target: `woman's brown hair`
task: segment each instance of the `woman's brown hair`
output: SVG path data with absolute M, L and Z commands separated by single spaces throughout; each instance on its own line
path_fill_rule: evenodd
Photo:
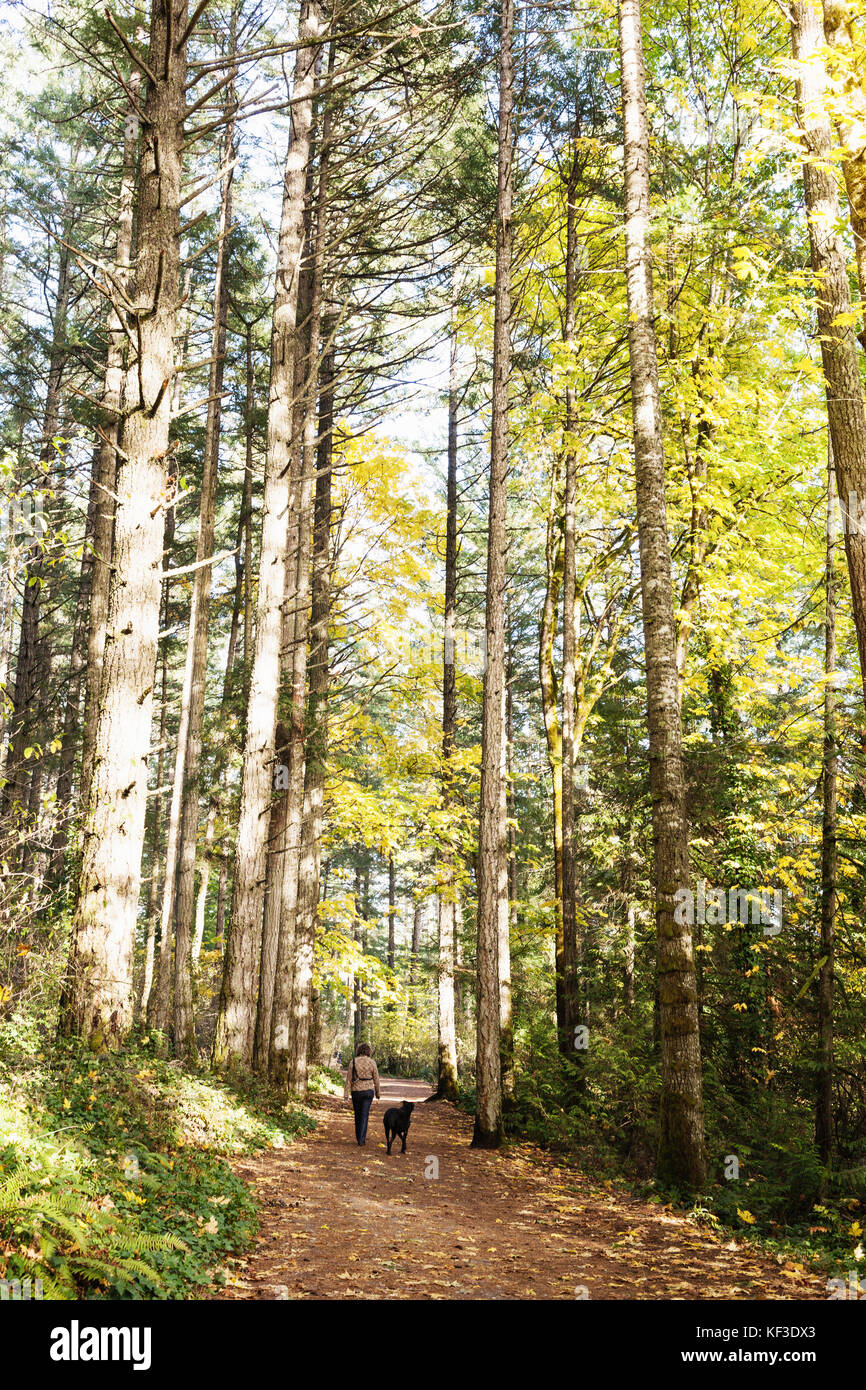
M 372 1056 L 370 1044 L 363 1041 L 358 1047 L 355 1056 Z

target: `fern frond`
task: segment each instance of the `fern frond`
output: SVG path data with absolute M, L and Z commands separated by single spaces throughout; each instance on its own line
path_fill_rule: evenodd
M 135 1276 L 144 1278 L 158 1287 L 162 1287 L 162 1280 L 153 1268 L 143 1262 L 132 1257 L 123 1257 L 116 1260 L 90 1255 L 86 1257 L 71 1256 L 70 1264 L 82 1277 L 92 1279 L 99 1276 L 113 1282 L 119 1275 Z
M 186 1251 L 189 1247 L 178 1237 L 173 1235 L 144 1232 L 137 1232 L 132 1236 L 126 1236 L 122 1233 L 117 1233 L 112 1237 L 109 1247 L 112 1253 L 122 1253 L 127 1252 L 132 1255 L 143 1253 L 174 1251 Z

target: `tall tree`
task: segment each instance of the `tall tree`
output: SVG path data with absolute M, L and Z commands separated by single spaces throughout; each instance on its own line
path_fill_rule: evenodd
M 388 901 L 388 934 L 387 961 L 389 969 L 393 971 L 395 967 L 395 952 L 396 940 L 395 936 L 396 918 L 396 870 L 393 852 L 390 852 L 388 864 L 389 876 Z
M 840 212 L 836 178 L 832 165 L 834 145 L 832 128 L 825 106 L 827 82 L 822 57 L 824 34 L 820 10 L 815 0 L 797 0 L 791 7 L 793 55 L 797 63 L 801 137 L 805 148 L 804 183 L 812 266 L 816 279 L 815 304 L 825 381 L 828 417 L 837 488 L 844 512 L 855 512 L 850 524 L 845 526 L 845 542 L 864 695 L 866 700 L 866 528 L 859 524 L 860 509 L 866 496 L 866 406 L 859 366 L 857 341 L 853 331 L 846 248 L 839 231 Z
M 311 140 L 316 59 L 324 26 L 318 3 L 304 1 L 301 12 L 291 111 L 291 134 L 285 168 L 272 332 L 266 466 L 256 628 L 247 713 L 242 782 L 234 872 L 234 892 L 213 1053 L 215 1065 L 251 1065 L 253 1056 L 267 843 L 267 811 L 271 797 L 285 576 L 285 534 L 289 496 L 297 327 L 298 282 L 304 231 L 304 198 Z
M 509 394 L 513 183 L 514 0 L 503 0 L 500 7 L 497 190 L 492 409 L 487 540 L 486 604 L 485 609 L 486 655 L 482 703 L 481 782 L 479 816 L 476 1057 L 476 1110 L 472 1143 L 474 1147 L 496 1148 L 502 1140 L 499 961 L 501 916 L 508 913 L 507 874 L 507 831 L 503 777 L 505 694 L 505 616 Z
M 166 883 L 176 884 L 176 897 L 173 903 L 175 923 L 174 1002 L 174 1045 L 177 1055 L 197 1056 L 193 1011 L 191 951 L 195 905 L 195 873 L 199 810 L 199 779 L 202 747 L 213 553 L 228 312 L 228 275 L 235 152 L 235 90 L 233 80 L 225 87 L 225 126 L 220 150 L 223 171 L 214 282 L 207 411 L 196 554 L 190 611 L 175 775 L 182 783 L 179 835 L 171 866 L 166 862 Z M 237 0 L 232 9 L 226 58 L 230 75 L 236 55 Z
M 657 350 L 654 325 L 650 224 L 650 147 L 639 0 L 619 0 L 618 16 L 624 135 L 626 280 L 629 321 L 629 350 L 646 676 L 653 829 L 662 1075 L 659 1168 L 664 1177 L 699 1187 L 705 1176 L 705 1162 L 701 1059 L 693 944 L 689 922 L 676 922 L 673 895 L 689 883 L 689 861 L 677 678 L 670 545 L 667 525 Z
M 328 224 L 328 174 L 331 155 L 331 108 L 327 108 L 321 130 L 321 151 L 311 253 L 309 326 L 306 333 L 302 411 L 303 483 L 299 498 L 300 520 L 304 521 L 297 554 L 295 652 L 292 674 L 292 721 L 293 757 L 303 773 L 297 788 L 297 809 L 292 818 L 292 858 L 289 866 L 295 875 L 295 895 L 283 906 L 296 917 L 291 936 L 296 949 L 293 967 L 291 1040 L 284 1081 L 292 1095 L 307 1095 L 307 1046 L 310 1036 L 310 1016 L 318 894 L 318 875 L 314 876 L 311 843 L 304 863 L 304 814 L 308 835 L 321 832 L 322 806 L 318 805 L 314 822 L 313 797 L 324 802 L 324 760 L 327 749 L 327 694 L 328 688 L 327 605 L 322 610 L 324 575 L 318 574 L 317 632 L 311 632 L 310 587 L 310 558 L 319 542 L 318 568 L 328 562 L 329 500 L 318 492 L 318 464 L 320 460 L 320 423 L 317 416 L 317 395 L 322 323 L 322 280 Z M 307 644 L 316 638 L 319 669 L 314 680 L 307 658 Z M 315 769 L 308 764 L 315 744 L 319 766 Z M 328 69 L 334 67 L 334 42 L 330 45 Z M 309 727 L 309 714 L 316 716 L 317 728 Z M 325 531 L 314 535 L 314 519 Z M 325 411 L 333 409 L 325 397 Z M 307 677 L 311 696 L 307 702 Z
M 456 660 L 458 533 L 457 500 L 458 440 L 457 338 L 456 325 L 452 324 L 450 347 L 446 500 L 445 604 L 444 623 L 442 721 L 442 763 L 441 794 L 443 807 L 446 811 L 453 806 L 454 796 L 452 760 L 454 755 L 457 715 Z M 457 1102 L 458 1090 L 454 987 L 454 963 L 457 884 L 453 848 L 446 844 L 441 870 L 441 884 L 438 899 L 437 1048 L 437 1098 Z M 389 940 L 389 963 L 393 969 L 393 928 L 391 924 Z
M 566 353 L 565 417 L 564 423 L 563 592 L 562 758 L 562 901 L 564 1029 L 564 1052 L 575 1055 L 575 1031 L 579 1017 L 576 882 L 574 768 L 575 761 L 576 568 L 576 453 L 575 324 L 576 217 L 575 201 L 578 160 L 573 149 L 565 189 L 566 209 L 565 300 L 564 331 Z
M 558 608 L 563 579 L 564 555 L 562 518 L 560 505 L 562 488 L 561 468 L 552 469 L 549 481 L 545 548 L 546 584 L 539 626 L 538 666 L 548 765 L 550 769 L 553 795 L 553 849 L 555 926 L 554 937 L 554 957 L 557 1033 L 561 1051 L 567 1048 L 565 1004 L 565 966 L 563 910 L 563 756 L 559 698 L 560 684 L 556 674 L 555 649 L 558 625 Z
M 291 741 L 289 761 L 289 798 L 286 827 L 286 862 L 284 868 L 280 951 L 278 955 L 271 1042 L 271 1069 L 274 1080 L 296 1094 L 305 1094 L 310 1001 L 312 985 L 315 917 L 309 912 L 300 920 L 302 840 L 306 793 L 308 640 L 310 620 L 310 590 L 314 495 L 317 467 L 317 396 L 322 320 L 323 274 L 328 221 L 327 210 L 331 139 L 331 106 L 327 104 L 322 125 L 318 176 L 311 193 L 308 275 L 309 284 L 297 405 L 297 428 L 300 457 L 298 472 L 296 559 L 289 600 L 294 616 L 294 641 L 291 656 Z M 289 1015 L 286 982 L 289 968 L 292 976 Z M 335 47 L 332 40 L 329 51 L 329 71 L 333 68 Z M 288 1048 L 281 1045 L 288 1034 Z
M 138 242 L 133 281 L 128 301 L 119 303 L 135 342 L 124 378 L 113 552 L 106 635 L 92 771 L 61 1026 L 64 1031 L 86 1038 L 94 1051 L 119 1045 L 132 1021 L 132 959 L 141 872 L 153 690 L 160 607 L 160 586 L 168 477 L 170 391 L 179 290 L 179 228 L 187 59 L 187 0 L 152 0 L 148 57 L 134 59 L 146 76 L 143 135 L 139 165 L 137 217 Z
M 833 1013 L 835 926 L 837 899 L 837 799 L 838 737 L 836 703 L 836 552 L 838 547 L 835 510 L 836 506 L 832 454 L 828 452 L 828 469 L 825 584 L 824 741 L 822 825 L 820 958 L 818 980 L 818 1055 L 816 1109 L 816 1142 L 822 1161 L 829 1164 L 833 1143 Z
M 292 1029 L 287 1084 L 292 1093 L 302 1098 L 306 1097 L 309 1061 L 314 1058 L 313 1011 L 313 968 L 320 886 L 320 859 L 324 820 L 328 741 L 329 625 L 331 606 L 331 550 L 330 543 L 332 491 L 334 357 L 331 340 L 335 324 L 329 318 L 324 325 L 325 352 L 320 373 L 321 389 L 317 446 L 309 661 L 309 687 L 305 742 L 305 787 L 300 859 L 298 871 L 297 950 L 292 996 Z
M 92 482 L 96 493 L 92 546 L 93 555 L 88 620 L 87 653 L 81 761 L 81 804 L 87 807 L 98 716 L 107 622 L 114 523 L 118 439 L 120 430 L 124 355 L 126 343 L 121 296 L 127 296 L 130 287 L 135 187 L 140 126 L 138 110 L 143 74 L 136 66 L 129 76 L 130 99 L 124 127 L 123 161 L 117 208 L 117 230 L 114 254 L 113 278 L 118 294 L 108 304 L 108 331 L 102 401 L 106 417 L 99 431 L 98 454 Z
M 857 26 L 858 12 L 850 0 L 823 0 L 823 22 L 826 41 L 831 51 L 830 55 L 832 84 L 838 99 L 836 106 L 836 123 L 843 147 L 842 167 L 849 204 L 861 300 L 866 300 L 866 78 L 862 66 L 862 38 L 858 43 Z M 862 9 L 859 16 L 862 25 Z

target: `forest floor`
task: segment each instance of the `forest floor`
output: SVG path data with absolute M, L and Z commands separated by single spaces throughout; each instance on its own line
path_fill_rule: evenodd
M 718 1236 L 670 1208 L 648 1203 L 569 1166 L 531 1144 L 513 1144 L 494 1152 L 470 1149 L 472 1119 L 448 1103 L 416 1104 L 405 1156 L 396 1141 L 390 1157 L 385 1152 L 383 1110 L 405 1098 L 422 1103 L 431 1093 L 425 1082 L 382 1077 L 382 1099 L 373 1103 L 366 1147 L 356 1146 L 351 1107 L 335 1097 L 316 1097 L 317 1129 L 291 1146 L 237 1161 L 235 1171 L 252 1187 L 261 1207 L 261 1226 L 255 1251 L 229 1263 L 222 1299 L 537 1299 L 825 1300 L 826 1278 L 729 1237 Z

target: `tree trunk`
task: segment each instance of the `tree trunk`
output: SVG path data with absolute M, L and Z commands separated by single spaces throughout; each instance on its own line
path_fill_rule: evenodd
M 455 646 L 457 614 L 457 557 L 458 553 L 457 516 L 458 414 L 457 378 L 457 331 L 454 327 L 451 336 L 449 383 L 446 515 L 445 594 L 443 665 L 442 764 L 441 794 L 443 809 L 448 811 L 454 803 L 453 776 L 451 761 L 455 746 L 457 707 Z M 454 985 L 455 900 L 457 885 L 454 865 L 455 851 L 450 842 L 446 848 L 441 868 L 441 885 L 438 902 L 437 1043 L 437 1098 L 456 1102 L 459 1094 L 458 1085 Z M 389 962 L 393 969 L 393 916 L 389 931 Z
M 830 1163 L 833 1139 L 833 1025 L 834 951 L 837 869 L 837 770 L 836 659 L 835 570 L 836 535 L 832 456 L 829 452 L 826 539 L 826 573 L 824 723 L 823 809 L 822 822 L 820 965 L 818 980 L 818 1053 L 816 1115 L 816 1142 L 822 1162 L 826 1165 Z
M 270 803 L 280 665 L 281 624 L 285 574 L 285 533 L 290 484 L 289 474 L 295 370 L 298 276 L 303 240 L 306 173 L 310 149 L 315 61 L 322 20 L 316 0 L 302 5 L 292 104 L 292 132 L 286 162 L 273 319 L 267 449 L 256 630 L 249 692 L 234 878 L 234 892 L 213 1053 L 214 1065 L 240 1064 L 247 1067 L 252 1064 L 262 933 L 262 913 L 267 845 L 267 808 Z
M 539 629 L 539 672 L 548 761 L 551 773 L 553 796 L 553 841 L 555 916 L 554 954 L 557 1034 L 559 1046 L 563 1048 L 566 1035 L 565 1024 L 562 852 L 563 822 L 562 787 L 562 739 L 559 715 L 559 695 L 554 658 L 559 598 L 562 586 L 564 558 L 563 537 L 557 502 L 557 480 L 555 474 L 551 479 L 547 522 L 545 599 Z
M 629 901 L 627 905 L 627 913 L 623 991 L 623 999 L 624 1007 L 627 1013 L 633 1009 L 635 1000 L 635 902 Z
M 409 1002 L 408 1011 L 410 1015 L 416 1016 L 418 1012 L 418 1001 L 417 996 L 419 956 L 424 910 L 424 899 L 419 897 L 415 901 L 413 913 L 413 923 L 411 939 L 409 969 Z
M 352 981 L 352 995 L 351 1012 L 354 1052 L 357 1053 L 357 1048 L 361 1040 L 361 1015 L 360 982 L 356 972 Z M 359 923 L 361 912 L 361 868 L 359 859 L 355 870 L 353 939 L 357 944 L 360 940 L 360 932 Z
M 228 856 L 225 850 L 221 850 L 220 854 L 218 888 L 216 920 L 215 928 L 216 938 L 216 948 L 222 953 L 224 947 L 228 880 Z
M 861 301 L 866 302 L 866 85 L 858 53 L 857 35 L 854 26 L 856 15 L 850 0 L 823 0 L 823 23 L 826 42 L 833 51 L 834 69 L 834 85 L 841 98 L 837 107 L 837 126 L 846 154 L 842 166 L 849 202 L 851 226 L 854 238 Z M 861 341 L 866 347 L 866 331 L 861 336 Z
M 169 1027 L 173 973 L 173 934 L 172 929 L 175 895 L 176 873 L 169 874 L 169 865 L 175 865 L 182 803 L 182 783 L 175 775 L 172 780 L 165 840 L 165 864 L 160 912 L 160 948 L 157 964 L 156 985 L 152 993 L 147 1026 L 161 1033 L 166 1033 Z M 180 739 L 185 736 L 188 708 L 182 696 L 174 763 L 176 771 Z M 183 393 L 183 374 L 178 372 L 175 379 L 171 415 L 175 416 L 181 408 Z M 190 324 L 188 315 L 182 345 L 179 351 L 180 367 L 188 355 Z M 171 526 L 172 541 L 174 536 L 174 508 L 167 509 L 166 533 Z M 166 579 L 166 609 L 167 613 L 172 580 Z M 170 474 L 173 479 L 177 476 L 170 463 Z M 168 555 L 168 544 L 163 552 Z
M 160 715 L 155 792 L 153 796 L 153 819 L 151 873 L 147 903 L 145 953 L 142 987 L 137 1010 L 136 1021 L 148 1018 L 154 977 L 156 932 L 160 883 L 160 866 L 162 786 L 167 717 L 168 662 L 164 641 L 161 668 Z M 166 527 L 166 553 L 170 554 L 171 547 L 170 530 L 173 539 L 173 512 L 169 512 Z M 170 581 L 166 581 L 162 612 L 167 616 Z M 163 627 L 169 626 L 164 617 Z
M 5 779 L 7 710 L 9 703 L 9 690 L 8 685 L 14 621 L 13 584 L 15 569 L 14 551 L 10 549 L 10 553 L 4 556 L 4 562 L 0 592 L 0 780 Z
M 170 994 L 172 955 L 172 934 L 161 930 L 158 957 L 155 948 L 156 922 L 162 920 L 162 885 L 152 877 L 148 903 L 148 930 L 146 950 L 152 956 L 150 976 L 146 966 L 141 1008 L 145 1016 L 147 1028 L 163 1033 L 167 1023 Z M 168 645 L 172 611 L 171 598 L 173 580 L 167 577 L 163 582 L 162 613 L 162 626 L 165 631 L 162 642 L 159 749 L 157 757 L 157 788 L 155 810 L 156 823 L 154 846 L 155 854 L 162 836 L 163 777 L 167 761 L 169 661 Z M 164 555 L 169 563 L 172 554 L 176 527 L 176 511 L 173 505 L 167 508 L 164 541 Z M 155 941 L 151 947 L 151 934 Z
M 97 511 L 100 501 L 95 485 L 99 453 L 98 448 L 94 454 L 91 471 L 91 486 L 72 629 L 70 664 L 67 682 L 60 756 L 55 795 L 55 824 L 52 845 L 52 877 L 56 880 L 62 875 L 65 853 L 69 838 L 74 771 L 82 687 L 85 676 L 86 641 L 93 566 L 93 534 Z
M 623 1010 L 629 1016 L 635 1003 L 636 904 L 634 895 L 636 859 L 635 846 L 635 831 L 629 819 L 620 828 L 620 841 L 623 847 L 620 869 L 620 882 L 626 914 L 623 981 Z M 628 740 L 626 739 L 625 757 L 628 761 Z
M 306 647 L 312 465 L 309 450 L 305 451 L 306 386 L 309 363 L 315 274 L 309 255 L 312 234 L 315 149 L 312 133 L 306 179 L 304 249 L 299 281 L 290 473 L 291 482 L 287 534 L 281 649 L 282 680 L 288 670 L 289 724 L 285 754 L 286 785 L 278 834 L 272 837 L 275 859 L 274 891 L 268 899 L 264 924 L 255 1064 L 269 1067 L 273 1081 L 286 1084 L 288 1050 L 291 1045 L 291 1008 L 296 952 L 296 916 L 304 778 L 304 703 L 306 676 Z
M 236 537 L 237 545 L 235 557 L 235 593 L 233 601 L 226 668 L 228 674 L 234 669 L 242 617 L 243 625 L 243 660 L 248 666 L 251 654 L 252 617 L 251 609 L 252 545 L 252 498 L 255 379 L 252 333 L 255 321 L 245 322 L 245 392 L 244 415 L 245 455 L 244 478 Z
M 317 988 L 313 988 L 311 995 L 310 1023 L 307 1056 L 307 1070 L 319 1064 L 321 1049 L 321 1009 L 320 992 Z
M 174 13 L 171 0 L 152 0 L 148 87 L 144 110 L 146 124 L 140 164 L 137 255 L 130 327 L 139 342 L 124 378 L 122 446 L 116 480 L 117 496 L 108 618 L 90 792 L 84 830 L 84 849 L 60 1028 L 86 1039 L 94 1052 L 121 1044 L 132 1019 L 132 961 L 140 882 L 164 536 L 173 348 L 179 295 L 179 219 L 186 74 L 186 45 L 174 41 L 186 24 L 186 2 Z
M 499 959 L 500 915 L 503 903 L 507 914 L 507 839 L 502 781 L 504 726 L 505 639 L 505 601 L 507 526 L 508 412 L 510 364 L 511 251 L 513 184 L 513 0 L 500 0 L 497 222 L 493 358 L 493 379 L 486 594 L 486 663 L 483 689 L 480 811 L 479 815 L 476 1072 L 476 1111 L 472 1144 L 476 1147 L 498 1148 L 502 1138 Z
M 395 937 L 396 915 L 396 873 L 393 853 L 390 853 L 388 862 L 389 872 L 388 921 L 388 936 L 387 961 L 389 969 L 393 972 L 395 964 Z
M 510 834 L 508 826 L 509 744 L 508 727 L 510 659 L 510 636 L 506 636 L 506 659 L 502 692 L 503 705 L 502 716 L 501 775 L 500 784 L 501 816 L 504 835 L 504 893 L 499 903 L 498 924 L 499 947 L 498 952 L 500 1058 L 500 1079 L 503 1102 L 511 1102 L 514 1090 L 513 1028 L 511 965 L 511 915 L 509 894 Z M 508 603 L 506 594 L 506 633 L 508 629 Z
M 625 231 L 629 340 L 643 623 L 645 643 L 651 790 L 652 797 L 662 1065 L 659 1167 L 663 1180 L 701 1186 L 705 1173 L 701 1062 L 693 946 L 689 926 L 674 920 L 674 893 L 688 885 L 689 867 L 676 661 L 670 549 L 667 527 L 657 352 L 654 327 L 650 236 L 649 138 L 639 0 L 619 0 L 619 34 L 622 74 L 626 216 Z
M 275 746 L 275 774 L 274 793 L 269 815 L 261 958 L 253 1065 L 255 1070 L 264 1076 L 268 1075 L 274 994 L 274 983 L 276 977 L 286 853 L 286 824 L 289 795 L 288 764 L 290 753 L 290 733 L 281 720 L 277 722 Z
M 812 268 L 816 275 L 816 312 L 826 390 L 829 427 L 837 486 L 844 517 L 847 513 L 845 540 L 864 695 L 866 699 L 866 527 L 860 524 L 861 508 L 866 498 L 866 414 L 856 341 L 850 321 L 851 308 L 846 249 L 837 229 L 840 215 L 835 172 L 832 168 L 833 139 L 830 122 L 824 111 L 826 80 L 819 54 L 825 40 L 820 14 L 812 0 L 799 0 L 791 6 L 793 54 L 798 63 L 798 98 L 802 136 L 807 154 L 804 170 L 805 201 L 809 222 Z
M 204 938 L 208 892 L 215 831 L 217 808 L 217 801 L 212 799 L 209 805 L 206 822 L 204 846 L 201 860 L 199 888 L 196 896 L 195 917 L 195 927 L 191 950 L 191 964 L 194 971 L 198 968 Z
M 327 226 L 327 207 L 331 135 L 331 110 L 329 102 L 324 109 L 317 187 L 310 180 L 310 214 L 311 240 L 304 330 L 305 352 L 298 384 L 298 429 L 301 458 L 297 507 L 296 565 L 292 590 L 288 600 L 294 613 L 294 647 L 292 652 L 290 781 L 286 833 L 286 854 L 271 1043 L 271 1073 L 273 1081 L 298 1097 L 305 1094 L 318 887 L 315 900 L 310 897 L 311 883 L 306 884 L 305 911 L 301 907 L 301 867 L 305 807 L 312 812 L 306 773 L 307 651 L 310 620 L 310 572 L 318 435 L 317 396 L 322 320 L 322 284 Z M 329 70 L 333 67 L 335 46 L 332 40 L 329 50 Z M 310 873 L 313 866 L 308 854 L 305 872 Z M 314 830 L 309 818 L 306 823 L 308 834 Z
M 249 670 L 251 632 L 250 605 L 252 559 L 252 499 L 255 386 L 255 368 L 252 338 L 252 330 L 257 320 L 244 321 L 245 363 L 244 433 L 245 445 L 245 464 L 236 537 L 235 583 L 221 704 L 223 720 L 218 735 L 218 755 L 211 795 L 211 807 L 217 814 L 225 807 L 227 796 L 226 729 L 232 694 L 232 677 L 238 663 L 239 637 L 243 612 L 243 660 L 245 673 Z M 215 930 L 215 947 L 221 952 L 224 946 L 228 877 L 228 855 L 221 838 L 217 852 L 218 876 Z M 246 704 L 249 683 L 244 678 L 239 694 L 242 704 Z
M 199 813 L 199 780 L 206 685 L 207 655 L 212 569 L 206 561 L 214 554 L 216 496 L 228 309 L 228 236 L 231 228 L 233 169 L 228 167 L 223 179 L 216 262 L 207 412 L 196 558 L 191 601 L 182 701 L 182 730 L 179 734 L 175 774 L 182 782 L 181 817 L 175 864 L 166 865 L 166 878 L 175 879 L 174 1048 L 177 1056 L 196 1058 L 191 950 L 195 907 L 195 868 Z M 234 155 L 234 82 L 228 84 L 225 104 L 228 115 L 221 155 L 224 165 L 230 165 Z M 228 51 L 229 61 L 234 57 L 237 9 L 233 6 Z
M 576 405 L 572 366 L 575 349 L 575 299 L 574 272 L 576 247 L 574 193 L 576 160 L 573 156 L 571 173 L 567 185 L 565 281 L 565 344 L 567 348 L 564 435 L 563 589 L 562 761 L 562 884 L 564 1033 L 560 1046 L 565 1055 L 575 1058 L 575 1030 L 579 1022 L 578 959 L 576 900 L 574 776 L 575 744 L 576 578 L 576 455 L 575 451 Z
M 123 366 L 127 339 L 118 305 L 112 301 L 108 316 L 108 339 L 102 400 L 107 415 L 100 432 L 99 452 L 94 477 L 97 501 L 92 540 L 93 561 L 88 622 L 80 800 L 83 807 L 88 805 L 97 724 L 108 614 L 110 571 L 114 525 L 117 457 L 123 377 Z M 122 173 L 117 206 L 117 234 L 115 246 L 114 277 L 119 290 L 126 295 L 130 289 L 135 182 L 138 161 L 139 121 L 136 109 L 130 101 L 125 123 Z M 140 95 L 141 74 L 134 68 L 129 77 L 130 92 L 137 101 Z
M 292 992 L 292 1029 L 287 1081 L 289 1092 L 302 1099 L 306 1097 L 308 1062 L 311 1052 L 313 987 L 312 983 L 319 896 L 320 850 L 324 819 L 324 803 L 328 741 L 329 633 L 331 579 L 331 554 L 330 545 L 334 358 L 329 346 L 323 361 L 320 375 L 321 387 L 316 454 L 316 481 L 313 544 L 312 597 L 310 620 L 309 685 L 306 731 L 305 789 L 298 885 L 294 978 Z M 330 339 L 330 321 L 324 339 Z M 312 449 L 312 440 L 304 445 Z
M 281 944 L 287 960 L 292 961 L 292 947 L 287 943 L 283 923 L 284 898 L 289 867 L 287 833 L 292 795 L 297 779 L 293 774 L 292 759 L 296 751 L 291 730 L 280 720 L 277 725 L 275 773 L 280 777 L 279 795 L 272 801 L 268 825 L 268 843 L 257 1017 L 253 1062 L 254 1068 L 266 1076 L 270 1068 L 276 985 Z M 294 600 L 298 561 L 297 550 L 298 529 L 297 520 L 301 454 L 299 442 L 299 396 L 302 371 L 299 352 L 295 369 L 295 397 L 290 472 L 291 481 L 286 540 L 286 557 L 280 649 L 281 686 L 285 684 L 287 667 L 291 678 L 295 648 L 297 617 Z M 297 315 L 303 319 L 307 274 L 302 267 Z M 291 989 L 291 972 L 287 984 Z

